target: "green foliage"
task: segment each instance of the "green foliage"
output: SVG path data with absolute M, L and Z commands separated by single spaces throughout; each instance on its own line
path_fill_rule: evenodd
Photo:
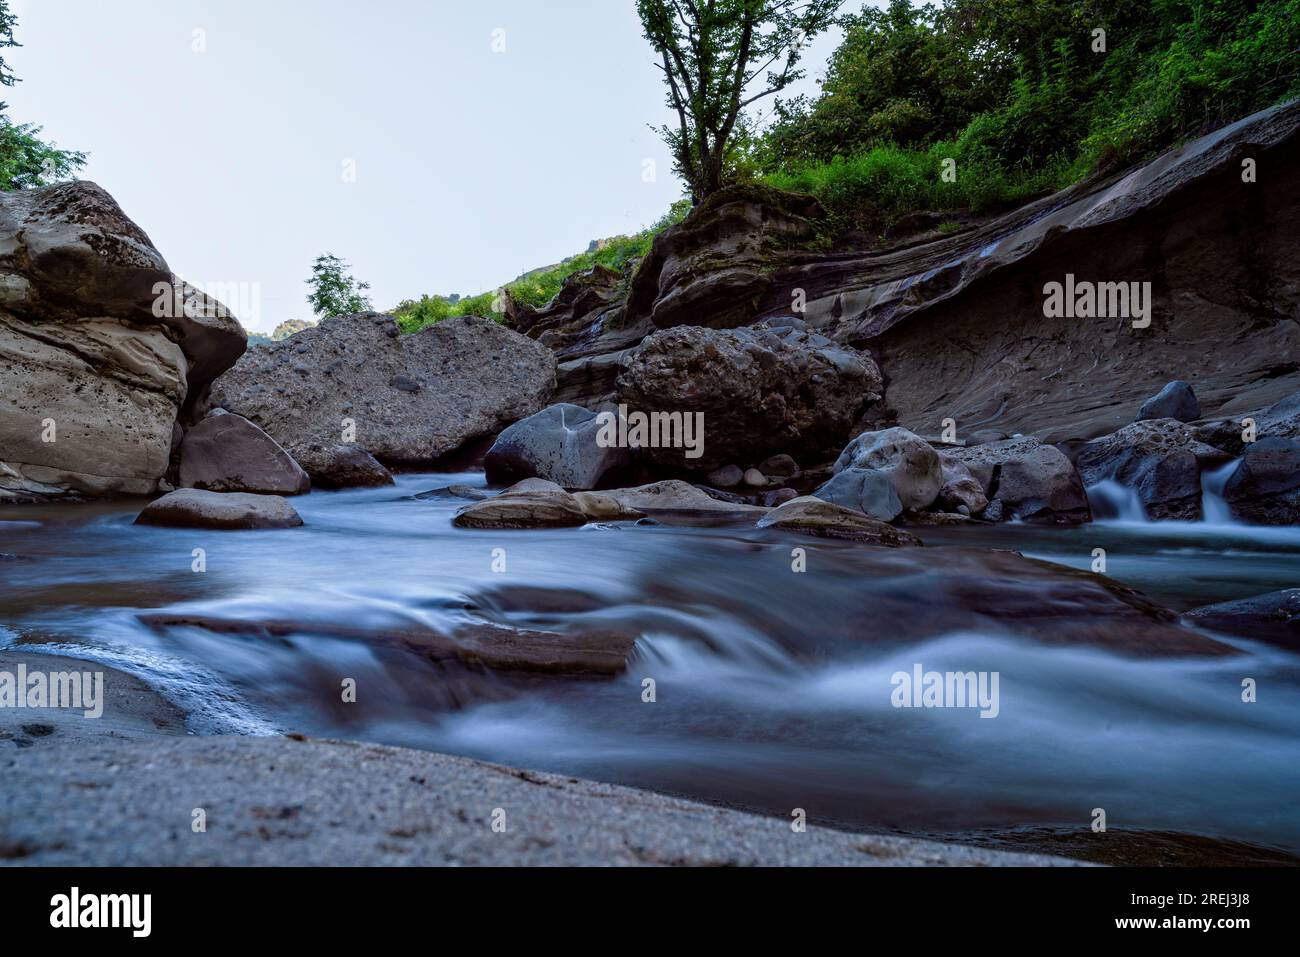
M 66 179 L 85 164 L 86 156 L 83 152 L 62 150 L 52 143 L 47 143 L 38 137 L 42 127 L 32 124 L 15 124 L 5 113 L 8 104 L 0 102 L 0 190 L 9 191 L 46 185 Z M 7 0 L 0 0 L 0 49 L 20 46 L 12 35 L 18 20 L 9 9 Z M 0 85 L 12 86 L 19 82 L 0 56 Z
M 571 257 L 556 266 L 527 273 L 504 287 L 504 291 L 518 304 L 536 307 L 543 306 L 556 295 L 567 277 L 598 265 L 612 269 L 628 276 L 636 261 L 648 251 L 655 234 L 681 221 L 691 209 L 690 200 L 681 200 L 674 204 L 670 211 L 650 228 L 632 236 L 615 237 L 597 244 L 596 248 Z M 502 320 L 501 303 L 497 301 L 497 293 L 489 292 L 470 298 L 434 296 L 423 295 L 420 300 L 404 300 L 393 312 L 403 332 L 413 332 L 452 316 L 473 315 Z
M 813 192 L 845 226 L 875 231 L 911 210 L 986 209 L 1060 187 L 1115 164 L 1137 162 L 1179 141 L 1300 93 L 1300 0 L 950 0 L 918 7 L 896 0 L 885 11 L 870 9 L 844 19 L 845 38 L 831 60 L 818 98 L 777 103 L 775 121 L 746 155 L 754 171 L 770 185 Z M 943 184 L 937 175 L 944 157 L 956 160 L 957 182 Z M 1105 30 L 1105 51 L 1096 49 L 1098 28 Z
M 326 318 L 365 311 L 371 308 L 370 300 L 364 294 L 370 284 L 356 281 L 348 271 L 351 267 L 336 256 L 328 253 L 318 257 L 313 264 L 312 275 L 306 282 L 312 290 L 307 297 L 307 301 L 317 315 Z

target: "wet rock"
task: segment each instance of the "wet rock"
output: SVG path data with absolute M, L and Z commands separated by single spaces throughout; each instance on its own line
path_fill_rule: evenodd
M 758 521 L 757 527 L 787 530 L 818 537 L 838 539 L 888 547 L 917 546 L 923 542 L 909 533 L 872 518 L 859 511 L 846 508 L 809 495 L 791 500 L 773 510 Z
M 1236 516 L 1246 521 L 1264 524 L 1300 524 L 1300 441 L 1280 438 L 1266 438 L 1247 445 L 1239 464 L 1224 486 L 1224 497 Z
M 475 529 L 519 529 L 573 527 L 587 524 L 588 518 L 576 497 L 554 483 L 534 478 L 522 481 L 494 497 L 465 506 L 456 513 L 452 523 L 457 527 Z
M 619 401 L 634 411 L 703 413 L 704 441 L 700 458 L 688 459 L 681 447 L 642 449 L 642 455 L 658 466 L 708 471 L 733 462 L 757 462 L 777 452 L 816 458 L 841 447 L 864 408 L 874 402 L 882 386 L 879 371 L 869 356 L 796 326 L 763 326 L 726 330 L 685 327 L 654 333 L 626 357 L 618 379 Z
M 662 513 L 711 513 L 723 515 L 734 514 L 750 514 L 764 511 L 755 506 L 720 500 L 681 480 L 667 480 L 635 488 L 612 490 L 604 493 L 626 506 L 649 514 Z
M 1216 632 L 1249 639 L 1274 643 L 1295 649 L 1300 647 L 1300 588 L 1289 588 L 1253 597 L 1206 606 L 1186 613 L 1183 619 L 1192 624 Z
M 516 423 L 504 430 L 489 450 L 484 463 L 488 481 L 496 485 L 531 477 L 545 478 L 567 489 L 586 490 L 597 488 L 607 474 L 626 468 L 631 463 L 628 449 L 612 445 L 601 446 L 599 439 L 610 431 L 604 420 L 595 413 L 572 404 L 555 404 Z
M 740 485 L 744 478 L 744 471 L 732 463 L 715 470 L 706 477 L 709 485 L 725 489 Z
M 945 453 L 940 455 L 943 485 L 936 503 L 940 508 L 966 515 L 976 514 L 984 510 L 989 504 L 982 485 L 975 479 L 967 466 L 960 459 Z
M 850 468 L 878 470 L 886 475 L 892 483 L 904 509 L 921 510 L 930 506 L 937 498 L 943 485 L 942 467 L 939 455 L 928 442 L 904 428 L 895 427 L 883 430 L 863 433 L 852 440 L 841 452 L 834 466 L 835 474 Z
M 316 487 L 331 489 L 389 486 L 395 484 L 392 474 L 371 455 L 363 449 L 353 445 L 326 445 L 317 443 L 295 445 L 292 450 L 293 456 L 308 474 Z
M 478 501 L 489 499 L 491 495 L 487 490 L 462 484 L 455 484 L 419 493 L 413 497 L 418 500 L 463 499 Z
M 1186 423 L 1200 418 L 1201 412 L 1200 405 L 1191 386 L 1186 382 L 1178 380 L 1169 383 L 1157 394 L 1144 402 L 1139 410 L 1135 422 L 1154 419 L 1172 419 Z
M 889 476 L 880 470 L 851 467 L 841 471 L 812 494 L 816 498 L 863 513 L 879 521 L 891 522 L 903 512 L 903 505 Z
M 173 527 L 229 530 L 290 528 L 301 526 L 303 521 L 291 504 L 279 496 L 242 493 L 225 493 L 194 489 L 179 489 L 165 495 L 146 506 L 134 524 Z
M 646 517 L 644 513 L 627 505 L 623 502 L 606 494 L 589 491 L 574 492 L 575 498 L 589 521 L 635 521 Z
M 1136 421 L 1112 434 L 1085 444 L 1075 454 L 1075 464 L 1085 485 L 1090 487 L 1110 479 L 1135 491 L 1147 516 L 1154 519 L 1200 520 L 1202 504 L 1201 472 L 1225 463 L 1230 459 L 1226 454 L 1197 440 L 1194 428 L 1172 418 Z
M 181 487 L 220 492 L 242 492 L 267 495 L 298 495 L 310 491 L 311 481 L 307 473 L 274 439 L 243 417 L 232 414 L 212 414 L 185 433 L 180 449 L 179 482 Z
M 555 387 L 555 359 L 547 348 L 490 320 L 471 316 L 450 318 L 410 335 L 400 335 L 393 317 L 371 312 L 328 319 L 282 343 L 252 349 L 213 385 L 212 403 L 250 419 L 287 448 L 313 443 L 329 446 L 347 440 L 386 464 L 422 465 L 454 451 L 473 438 L 493 434 L 544 407 Z
M 1032 437 L 1021 437 L 971 448 L 950 450 L 950 454 L 967 467 L 983 489 L 990 503 L 981 516 L 992 521 L 1019 520 L 1058 524 L 1073 524 L 1090 520 L 1090 510 L 1083 484 L 1074 466 L 1061 451 Z

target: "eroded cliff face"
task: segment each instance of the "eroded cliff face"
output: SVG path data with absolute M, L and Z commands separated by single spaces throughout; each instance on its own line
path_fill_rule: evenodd
M 222 306 L 176 278 L 146 234 L 124 214 L 109 194 L 91 182 L 76 182 L 27 191 L 0 193 L 0 501 L 53 499 L 70 493 L 92 495 L 153 493 L 167 470 L 178 419 L 210 382 L 238 358 L 247 343 L 244 331 Z M 163 288 L 168 289 L 161 309 L 156 307 Z
M 1077 186 L 947 236 L 931 233 L 887 248 L 833 247 L 818 239 L 816 202 L 754 188 L 725 190 L 661 236 L 633 276 L 625 303 L 604 299 L 584 315 L 579 296 L 561 297 L 545 334 L 560 355 L 560 395 L 593 408 L 618 400 L 617 371 L 631 362 L 639 339 L 655 329 L 686 325 L 732 328 L 794 313 L 823 335 L 872 353 L 884 375 L 887 389 L 877 415 L 924 434 L 938 434 L 943 419 L 955 419 L 961 436 L 980 429 L 1029 434 L 1050 442 L 1097 437 L 1132 421 L 1137 406 L 1172 378 L 1193 384 L 1206 416 L 1229 415 L 1262 407 L 1300 388 L 1300 106 L 1290 103 L 1253 115 L 1123 173 Z M 1138 297 L 1123 314 L 1044 314 L 1048 282 L 1087 284 L 1121 283 Z

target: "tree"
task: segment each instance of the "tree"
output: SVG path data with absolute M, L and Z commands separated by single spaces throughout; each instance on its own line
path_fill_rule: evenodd
M 68 178 L 85 163 L 85 153 L 58 149 L 55 144 L 45 142 L 38 137 L 42 127 L 31 124 L 15 124 L 5 113 L 9 105 L 0 101 L 0 190 L 8 191 L 45 185 Z M 18 21 L 9 8 L 7 0 L 0 0 L 0 49 L 19 46 L 12 33 Z M 0 85 L 13 86 L 19 81 L 0 56 Z
M 645 37 L 658 55 L 668 89 L 668 103 L 678 115 L 678 128 L 662 127 L 659 132 L 673 152 L 676 171 L 685 179 L 697 204 L 726 184 L 728 145 L 746 108 L 763 98 L 779 92 L 804 75 L 798 67 L 804 43 L 831 25 L 843 0 L 637 0 Z
M 355 280 L 349 273 L 350 265 L 332 254 L 327 253 L 318 257 L 313 265 L 311 278 L 306 283 L 313 289 L 306 299 L 314 311 L 323 318 L 345 315 L 369 310 L 372 306 L 364 291 L 369 289 L 369 284 Z

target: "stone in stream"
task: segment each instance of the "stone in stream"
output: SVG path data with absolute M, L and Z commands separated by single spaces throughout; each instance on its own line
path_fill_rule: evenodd
M 850 468 L 878 470 L 890 480 L 904 509 L 916 511 L 928 508 L 937 498 L 943 485 L 943 474 L 939 455 L 928 442 L 904 428 L 894 427 L 888 429 L 860 434 L 843 449 L 835 463 L 834 470 L 836 474 Z
M 888 547 L 918 546 L 923 543 L 916 536 L 870 517 L 859 511 L 843 507 L 812 496 L 806 496 L 791 500 L 774 509 L 758 521 L 757 527 L 788 530 L 819 537 L 838 539 Z
M 1176 380 L 1169 383 L 1157 394 L 1144 402 L 1137 414 L 1135 421 L 1140 422 L 1145 420 L 1170 418 L 1185 423 L 1200 419 L 1201 411 L 1199 403 L 1192 388 L 1187 382 Z
M 602 416 L 576 405 L 560 403 L 548 407 L 506 428 L 498 437 L 487 453 L 484 464 L 489 484 L 504 484 L 531 477 L 546 479 L 570 490 L 590 490 L 598 487 L 605 476 L 627 467 L 631 460 L 629 449 L 611 444 L 601 444 L 601 434 L 607 427 Z
M 335 445 L 310 442 L 297 444 L 294 449 L 294 455 L 298 462 L 307 473 L 316 487 L 330 489 L 379 487 L 394 485 L 393 475 L 369 453 L 354 445 L 339 444 Z
M 522 481 L 495 496 L 463 507 L 454 516 L 453 523 L 456 527 L 472 529 L 519 529 L 575 527 L 587 524 L 589 520 L 580 503 L 574 496 L 553 482 L 535 478 Z
M 468 440 L 497 433 L 508 425 L 545 407 L 555 387 L 555 358 L 548 348 L 488 319 L 469 316 L 449 318 L 410 335 L 402 335 L 392 316 L 370 312 L 327 319 L 283 342 L 253 348 L 213 385 L 212 404 L 250 418 L 293 454 L 298 444 L 317 443 L 331 445 L 347 440 L 386 464 L 424 465 L 463 446 Z
M 716 498 L 708 493 L 681 480 L 667 480 L 634 488 L 610 490 L 603 493 L 628 507 L 647 513 L 676 513 L 683 516 L 712 513 L 717 516 L 736 515 L 751 515 L 766 511 L 760 507 Z
M 179 486 L 218 492 L 241 492 L 270 495 L 299 495 L 310 491 L 311 481 L 308 475 L 284 449 L 261 429 L 241 416 L 215 411 L 187 432 L 180 446 Z
M 839 472 L 814 492 L 813 496 L 836 505 L 855 510 L 879 521 L 891 522 L 903 512 L 903 505 L 889 476 L 878 469 L 851 467 Z
M 1300 588 L 1289 588 L 1257 596 L 1205 606 L 1188 612 L 1183 616 L 1185 621 L 1212 631 L 1244 638 L 1279 644 L 1294 649 L 1300 649 Z
M 1234 515 L 1246 521 L 1264 524 L 1300 524 L 1300 441 L 1281 438 L 1266 438 L 1247 445 L 1239 464 L 1226 483 L 1223 494 Z
M 1023 437 L 967 448 L 948 449 L 947 453 L 965 465 L 984 490 L 989 502 L 981 517 L 992 521 L 1018 520 L 1060 524 L 1075 524 L 1090 520 L 1089 504 L 1082 481 L 1073 464 L 1061 451 L 1032 437 Z
M 303 526 L 303 521 L 291 504 L 280 496 L 240 493 L 225 493 L 194 489 L 179 489 L 165 495 L 146 506 L 136 519 L 135 524 L 171 527 L 230 530 L 243 529 L 276 529 Z
M 1084 444 L 1075 454 L 1075 464 L 1085 485 L 1090 487 L 1107 480 L 1113 480 L 1135 491 L 1148 517 L 1155 519 L 1200 520 L 1202 507 L 1201 473 L 1228 462 L 1228 454 L 1197 440 L 1194 428 L 1172 418 L 1137 421 L 1112 434 Z
M 940 457 L 942 466 L 943 484 L 936 504 L 941 508 L 965 515 L 979 514 L 989 505 L 982 485 L 976 480 L 965 463 L 950 454 L 942 453 Z

